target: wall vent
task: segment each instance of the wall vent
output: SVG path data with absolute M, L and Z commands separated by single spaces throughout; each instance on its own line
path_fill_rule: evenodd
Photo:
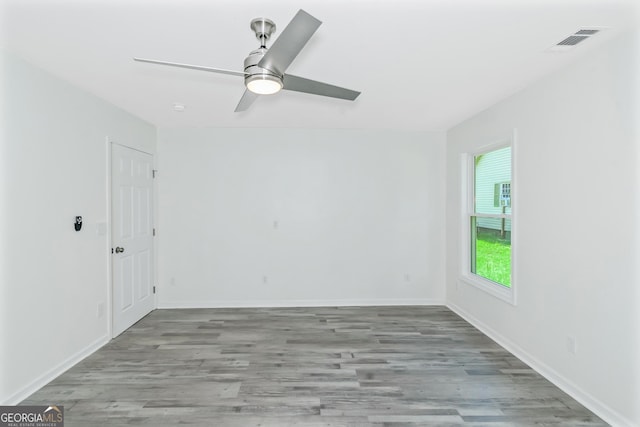
M 572 49 L 577 45 L 581 43 L 590 38 L 602 30 L 599 28 L 582 28 L 575 32 L 574 34 L 570 35 L 550 48 L 548 49 L 551 51 L 566 51 Z

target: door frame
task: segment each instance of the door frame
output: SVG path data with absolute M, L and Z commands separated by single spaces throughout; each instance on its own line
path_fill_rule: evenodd
M 115 140 L 107 136 L 105 145 L 106 155 L 106 172 L 107 177 L 106 182 L 106 202 L 107 210 L 106 214 L 107 222 L 107 245 L 106 249 L 107 259 L 107 298 L 105 310 L 105 316 L 107 320 L 107 330 L 108 336 L 112 339 L 114 338 L 113 317 L 113 258 L 111 252 L 113 247 L 112 228 L 112 160 L 113 146 L 118 145 L 129 149 L 147 154 L 151 156 L 155 175 L 156 159 L 156 154 L 141 149 Z M 157 242 L 154 235 L 152 246 L 152 269 L 154 277 L 154 285 L 157 290 Z M 157 207 L 157 190 L 155 178 L 152 185 L 152 196 L 153 228 L 156 229 Z M 153 310 L 158 309 L 157 292 L 153 294 Z

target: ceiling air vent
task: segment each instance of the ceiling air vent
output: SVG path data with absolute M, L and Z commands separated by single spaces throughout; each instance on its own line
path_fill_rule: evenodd
M 574 46 L 590 37 L 584 36 L 572 35 L 563 40 L 556 45 L 561 46 Z
M 553 46 L 548 50 L 552 51 L 566 51 L 572 49 L 577 45 L 601 31 L 601 29 L 588 28 L 584 28 L 577 31 L 573 34 L 567 37 Z
M 595 29 L 582 29 L 575 33 L 577 35 L 593 35 L 599 32 L 601 30 Z

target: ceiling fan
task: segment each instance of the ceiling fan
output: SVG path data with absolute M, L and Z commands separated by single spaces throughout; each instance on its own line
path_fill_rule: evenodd
M 244 77 L 246 89 L 237 106 L 235 112 L 245 111 L 261 95 L 274 94 L 282 89 L 354 101 L 359 96 L 360 92 L 284 73 L 321 24 L 319 20 L 300 9 L 279 37 L 275 40 L 270 48 L 266 48 L 266 42 L 275 31 L 276 27 L 271 20 L 264 18 L 257 18 L 251 21 L 250 25 L 260 43 L 260 47 L 252 51 L 244 61 L 244 71 L 235 71 L 196 65 L 162 61 L 153 59 L 132 58 L 136 61 L 239 76 Z

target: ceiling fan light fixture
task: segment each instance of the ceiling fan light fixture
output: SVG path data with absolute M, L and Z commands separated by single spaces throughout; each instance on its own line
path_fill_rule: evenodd
M 287 68 L 305 46 L 322 22 L 300 9 L 269 49 L 266 45 L 267 41 L 275 31 L 275 25 L 272 21 L 265 18 L 257 18 L 251 21 L 250 27 L 260 42 L 260 46 L 254 50 L 245 58 L 243 71 L 236 71 L 205 66 L 134 57 L 135 61 L 231 75 L 243 77 L 246 88 L 234 112 L 244 111 L 261 95 L 267 95 L 274 94 L 283 89 L 298 92 L 353 101 L 359 96 L 360 92 L 305 78 L 292 75 L 286 73 Z M 284 89 L 284 80 L 288 85 Z
M 246 78 L 246 86 L 248 90 L 254 93 L 262 95 L 267 95 L 274 94 L 278 92 L 282 89 L 283 85 L 282 80 L 275 76 L 267 74 L 258 74 Z

